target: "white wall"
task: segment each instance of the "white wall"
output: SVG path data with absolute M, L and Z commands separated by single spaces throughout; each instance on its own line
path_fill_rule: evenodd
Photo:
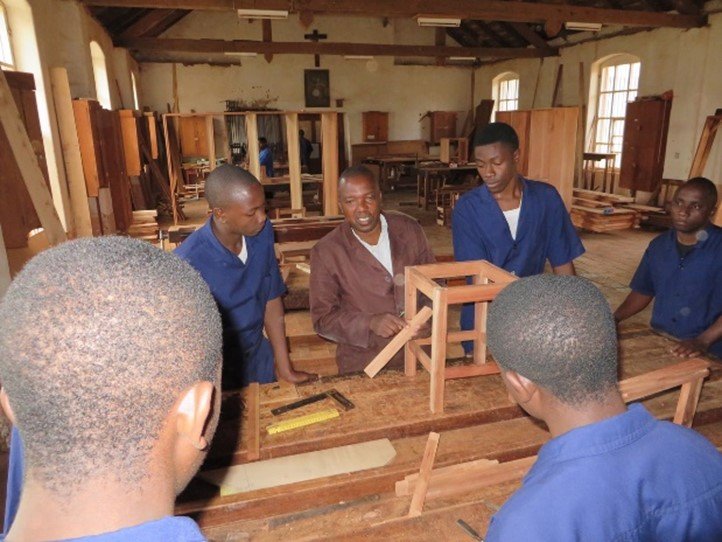
M 588 102 L 590 67 L 594 61 L 612 54 L 629 53 L 641 59 L 639 96 L 658 94 L 670 90 L 674 92 L 665 162 L 664 177 L 686 179 L 706 116 L 714 114 L 716 108 L 722 107 L 722 13 L 709 16 L 709 25 L 703 28 L 685 30 L 661 29 L 585 43 L 561 49 L 561 57 L 544 59 L 543 63 L 538 59 L 522 59 L 498 63 L 478 68 L 476 80 L 476 98 L 491 98 L 493 77 L 508 70 L 520 73 L 520 109 L 531 108 L 537 77 L 540 73 L 535 107 L 550 107 L 552 98 L 559 63 L 564 65 L 560 98 L 561 105 L 579 105 L 579 63 L 584 62 L 585 101 Z M 722 137 L 717 137 L 704 174 L 718 183 L 722 183 Z
M 389 139 L 396 140 L 423 138 L 428 122 L 420 123 L 419 118 L 428 110 L 458 111 L 460 125 L 471 106 L 471 68 L 456 67 L 395 66 L 392 57 L 377 57 L 372 61 L 346 60 L 340 56 L 321 56 L 321 67 L 330 71 L 331 107 L 348 114 L 351 143 L 361 142 L 361 112 L 371 110 L 389 111 Z M 313 55 L 275 55 L 270 65 L 261 55 L 253 58 L 241 57 L 238 66 L 177 65 L 179 106 L 181 112 L 215 112 L 225 110 L 224 100 L 239 100 L 251 105 L 262 105 L 283 110 L 300 110 L 304 108 L 304 69 L 314 68 Z M 319 17 L 305 30 L 296 18 L 273 22 L 273 40 L 278 41 L 303 41 L 303 35 L 315 29 L 328 35 L 328 42 L 393 43 L 434 44 L 434 32 L 426 29 L 412 42 L 405 36 L 418 28 L 404 25 L 399 28 L 392 22 L 384 27 L 380 18 Z M 176 38 L 261 39 L 261 22 L 240 21 L 224 13 L 192 12 L 161 37 Z M 143 104 L 164 113 L 172 102 L 172 64 L 141 63 Z M 336 107 L 335 99 L 344 99 L 343 107 Z

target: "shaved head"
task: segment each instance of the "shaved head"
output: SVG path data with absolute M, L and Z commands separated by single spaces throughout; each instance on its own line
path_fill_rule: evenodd
M 246 170 L 239 167 L 228 164 L 224 164 L 216 168 L 207 176 L 205 184 L 205 196 L 211 208 L 222 208 L 232 202 L 244 197 L 253 187 L 262 188 L 259 180 Z
M 22 437 L 28 470 L 49 489 L 64 493 L 75 491 L 84 480 L 110 476 L 122 483 L 133 484 L 148 474 L 148 462 L 169 412 L 182 393 L 198 382 L 208 381 L 218 386 L 222 339 L 220 315 L 209 290 L 200 275 L 187 263 L 144 242 L 121 237 L 101 237 L 68 242 L 40 253 L 17 275 L 0 304 L 0 378 Z
M 346 168 L 341 174 L 338 184 L 338 191 L 340 195 L 348 180 L 355 178 L 364 178 L 370 181 L 376 189 L 380 190 L 380 186 L 378 180 L 373 173 L 368 167 L 361 165 Z

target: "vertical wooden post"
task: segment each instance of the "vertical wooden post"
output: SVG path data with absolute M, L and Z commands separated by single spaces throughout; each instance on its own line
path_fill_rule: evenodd
M 407 320 L 413 318 L 417 313 L 418 295 L 418 291 L 410 272 L 410 267 L 406 267 L 404 271 L 405 299 L 405 312 L 404 316 Z M 408 341 L 405 346 L 405 374 L 408 376 L 415 376 L 417 371 L 417 359 Z
M 439 413 L 443 412 L 444 404 L 444 396 L 447 337 L 448 316 L 447 289 L 442 287 L 437 287 L 434 292 L 433 301 L 432 341 L 431 358 L 430 409 L 432 413 Z
M 323 201 L 324 215 L 329 216 L 338 215 L 338 199 L 337 190 L 339 173 L 338 168 L 338 114 L 335 112 L 327 112 L 321 114 L 322 149 L 323 153 L 322 162 L 323 184 Z
M 169 130 L 174 129 L 173 127 L 169 127 L 168 115 L 163 115 L 162 117 L 164 137 L 166 150 L 166 154 L 169 182 L 169 186 L 172 212 L 174 225 L 178 225 L 178 214 L 176 193 L 177 185 L 177 175 L 181 174 L 181 172 L 176 172 L 172 161 L 169 137 Z
M 55 207 L 40 166 L 15 102 L 4 73 L 0 70 L 0 124 L 4 130 L 21 174 L 39 219 L 51 246 L 64 242 L 67 238 Z
M 260 180 L 261 176 L 260 168 L 259 153 L 260 152 L 258 138 L 257 115 L 256 113 L 248 113 L 245 117 L 246 134 L 247 142 L 247 147 L 249 170 L 256 178 Z
M 71 236 L 76 237 L 92 236 L 92 227 L 87 200 L 88 195 L 85 181 L 74 113 L 67 72 L 64 67 L 50 69 L 51 82 L 65 169 L 66 177 L 68 183 L 72 222 L 68 220 L 68 228 Z
M 701 377 L 689 382 L 684 383 L 681 387 L 680 395 L 673 420 L 676 423 L 687 427 L 691 427 L 701 392 L 704 378 Z
M 207 145 L 209 157 L 209 170 L 212 171 L 216 168 L 216 155 L 215 140 L 214 123 L 214 119 L 213 115 L 206 115 L 205 119 L 206 127 L 206 131 Z
M 8 288 L 12 280 L 10 272 L 8 257 L 4 241 L 1 223 L 0 226 L 0 300 L 1 300 Z
M 232 164 L 232 155 L 229 141 L 228 132 L 227 120 L 225 114 L 221 118 L 221 138 L 223 146 L 223 155 L 225 158 L 227 164 Z
M 289 175 L 290 181 L 291 209 L 301 209 L 303 206 L 300 155 L 300 147 L 298 121 L 298 113 L 286 113 L 286 126 L 288 153 Z
M 418 479 L 417 479 L 408 514 L 409 517 L 416 517 L 421 515 L 426 497 L 438 446 L 440 435 L 434 432 L 430 432 L 420 468 Z
M 473 363 L 479 365 L 486 363 L 486 341 L 485 333 L 487 322 L 488 302 L 476 302 L 474 305 L 474 328 Z M 473 284 L 488 284 L 490 280 L 482 274 L 473 277 Z

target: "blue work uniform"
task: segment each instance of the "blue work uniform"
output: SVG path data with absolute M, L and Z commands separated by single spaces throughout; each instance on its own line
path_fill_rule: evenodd
M 547 259 L 554 268 L 566 264 L 583 254 L 585 250 L 559 194 L 554 187 L 546 183 L 520 178 L 522 189 L 522 200 L 516 237 L 512 238 L 510 228 L 498 203 L 485 184 L 462 195 L 454 209 L 452 220 L 452 236 L 456 261 L 485 260 L 520 277 L 529 276 L 542 273 Z M 462 306 L 461 319 L 461 328 L 465 330 L 474 329 L 473 303 Z M 469 352 L 472 342 L 463 344 Z
M 8 532 L 15 518 L 21 497 L 24 472 L 24 460 L 22 440 L 19 432 L 16 426 L 13 426 L 11 432 L 6 493 L 5 509 L 4 514 L 4 534 Z
M 213 232 L 210 219 L 206 224 L 191 235 L 175 250 L 176 254 L 185 260 L 199 272 L 208 285 L 221 313 L 223 328 L 223 389 L 230 389 L 244 386 L 252 382 L 266 383 L 275 381 L 273 352 L 269 342 L 263 335 L 264 316 L 267 302 L 285 294 L 286 289 L 280 273 L 274 250 L 274 236 L 271 222 L 267 220 L 260 234 L 246 238 L 248 256 L 245 265 L 238 256 L 222 245 Z
M 275 175 L 273 161 L 273 156 L 272 152 L 270 148 L 266 147 L 260 151 L 259 156 L 259 161 L 261 166 L 265 166 L 266 176 L 269 177 L 274 177 Z
M 676 230 L 672 229 L 656 237 L 649 245 L 630 284 L 632 290 L 641 294 L 654 297 L 651 326 L 683 340 L 697 337 L 722 316 L 722 228 L 710 225 L 699 233 L 699 241 L 691 251 L 684 256 L 680 255 L 677 246 Z M 722 340 L 717 340 L 709 349 L 710 353 L 722 358 Z
M 157 542 L 162 541 L 185 542 L 202 542 L 207 540 L 193 520 L 186 517 L 178 517 L 168 516 L 161 519 L 107 533 L 63 540 L 67 542 Z M 5 540 L 3 535 L 0 540 Z
M 709 542 L 722 540 L 722 456 L 708 440 L 693 430 L 654 418 L 641 404 L 634 404 L 624 413 L 593 424 L 574 429 L 551 440 L 540 449 L 537 460 L 525 477 L 522 486 L 493 517 L 485 539 L 489 542 L 523 542 L 622 541 L 633 542 L 682 541 Z

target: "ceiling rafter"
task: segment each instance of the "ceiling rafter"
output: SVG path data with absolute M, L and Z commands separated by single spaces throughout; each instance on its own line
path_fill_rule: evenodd
M 152 37 L 159 34 L 158 30 L 163 31 L 167 30 L 169 21 L 173 24 L 190 12 L 186 10 L 162 9 L 151 10 L 140 18 L 119 34 L 120 38 Z

